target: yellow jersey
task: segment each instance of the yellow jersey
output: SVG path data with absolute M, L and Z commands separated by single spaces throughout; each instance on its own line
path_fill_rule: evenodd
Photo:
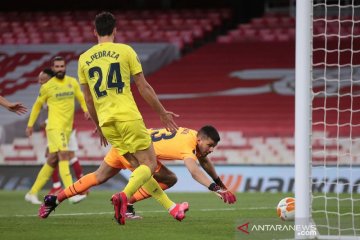
M 120 121 L 127 121 L 143 119 L 138 109 L 132 94 L 130 84 L 130 77 L 143 71 L 142 70 L 141 64 L 134 50 L 129 45 L 108 42 L 95 45 L 80 56 L 78 64 L 78 73 L 80 84 L 88 84 L 90 90 L 92 95 L 100 126 L 107 122 Z
M 185 128 L 180 127 L 176 132 L 172 133 L 165 130 L 167 129 L 150 129 L 148 130 L 151 136 L 157 158 L 163 160 L 183 160 L 187 158 L 191 158 L 192 159 L 197 160 L 196 154 L 197 136 L 197 131 L 191 129 Z
M 33 126 L 40 112 L 42 106 L 45 102 L 48 106 L 48 122 L 46 128 L 47 130 L 54 129 L 59 129 L 64 130 L 71 131 L 73 127 L 73 123 L 75 108 L 75 103 L 74 99 L 76 97 L 83 111 L 86 112 L 88 111 L 85 103 L 84 97 L 81 91 L 80 86 L 76 79 L 69 76 L 65 76 L 64 79 L 59 79 L 55 77 L 51 78 L 48 82 L 42 85 L 40 89 L 39 94 L 33 106 L 28 123 L 29 128 Z

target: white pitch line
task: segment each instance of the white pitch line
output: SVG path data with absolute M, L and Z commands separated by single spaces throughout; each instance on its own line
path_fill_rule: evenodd
M 251 210 L 270 209 L 275 209 L 271 207 L 254 207 L 252 208 L 228 208 L 208 209 L 190 209 L 191 212 L 196 211 L 210 212 L 211 211 L 227 211 L 246 210 Z M 51 215 L 51 217 L 62 216 L 77 216 L 96 215 L 101 215 L 114 214 L 114 212 L 99 212 L 93 213 L 95 212 L 92 212 L 88 213 L 73 213 L 55 214 Z M 17 217 L 35 217 L 39 216 L 37 214 L 25 215 L 20 215 L 16 214 L 18 215 L 0 215 L 0 218 Z M 135 211 L 138 213 L 152 213 L 167 212 L 164 210 L 153 210 L 149 211 Z

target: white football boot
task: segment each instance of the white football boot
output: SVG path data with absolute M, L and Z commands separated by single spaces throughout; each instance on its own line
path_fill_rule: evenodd
M 69 200 L 69 203 L 74 204 L 78 203 L 85 199 L 87 196 L 88 195 L 76 195 L 72 197 L 71 197 L 67 200 Z
M 25 196 L 25 201 L 29 202 L 33 204 L 42 204 L 42 202 L 37 198 L 39 197 L 35 194 L 33 194 L 27 193 Z

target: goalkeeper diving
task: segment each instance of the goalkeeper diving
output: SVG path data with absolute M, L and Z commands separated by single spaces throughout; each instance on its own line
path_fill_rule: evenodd
M 157 168 L 153 176 L 163 190 L 170 188 L 177 182 L 177 176 L 161 163 L 161 161 L 167 161 L 182 160 L 194 179 L 201 184 L 218 195 L 225 203 L 232 204 L 236 202 L 236 196 L 228 190 L 219 177 L 211 160 L 207 157 L 214 149 L 220 140 L 219 132 L 213 126 L 204 126 L 198 132 L 194 130 L 180 127 L 176 132 L 169 132 L 164 129 L 150 129 L 148 130 L 154 144 L 155 151 L 157 158 Z M 121 169 L 128 169 L 132 172 L 138 165 L 126 160 L 115 148 L 111 148 L 105 157 L 104 160 L 96 171 L 86 175 L 70 186 L 62 191 L 57 196 L 57 205 L 66 199 L 86 191 L 93 186 L 101 184 L 117 174 Z M 129 199 L 126 216 L 128 219 L 141 217 L 135 215 L 133 204 L 138 201 L 151 197 L 151 195 L 142 187 Z M 46 219 L 54 208 L 49 211 L 44 211 L 43 206 L 39 211 L 39 216 Z M 204 169 L 208 176 L 200 169 Z M 196 163 L 199 162 L 200 166 Z

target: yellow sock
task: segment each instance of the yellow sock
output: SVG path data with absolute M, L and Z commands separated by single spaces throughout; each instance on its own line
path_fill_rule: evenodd
M 146 190 L 142 187 L 140 187 L 128 201 L 128 203 L 133 204 L 136 202 L 140 201 L 147 198 L 151 197 L 147 190 Z M 168 185 L 164 184 L 165 183 L 158 182 L 158 183 L 162 190 L 165 190 L 169 188 Z
M 69 161 L 67 160 L 60 160 L 58 164 L 59 168 L 59 172 L 60 176 L 65 188 L 66 188 L 73 184 L 73 181 L 71 173 L 70 174 Z
M 169 198 L 165 192 L 162 189 L 156 180 L 152 177 L 151 177 L 149 181 L 145 183 L 142 187 L 143 188 L 150 194 L 167 210 L 169 210 L 175 203 L 169 199 Z
M 49 179 L 53 173 L 54 169 L 54 168 L 49 165 L 50 164 L 45 163 L 39 172 L 35 181 L 30 191 L 31 194 L 37 194 L 43 187 Z
M 128 184 L 126 185 L 123 191 L 126 195 L 128 199 L 145 183 L 149 180 L 152 175 L 149 167 L 145 165 L 141 165 L 135 169 L 130 176 Z

